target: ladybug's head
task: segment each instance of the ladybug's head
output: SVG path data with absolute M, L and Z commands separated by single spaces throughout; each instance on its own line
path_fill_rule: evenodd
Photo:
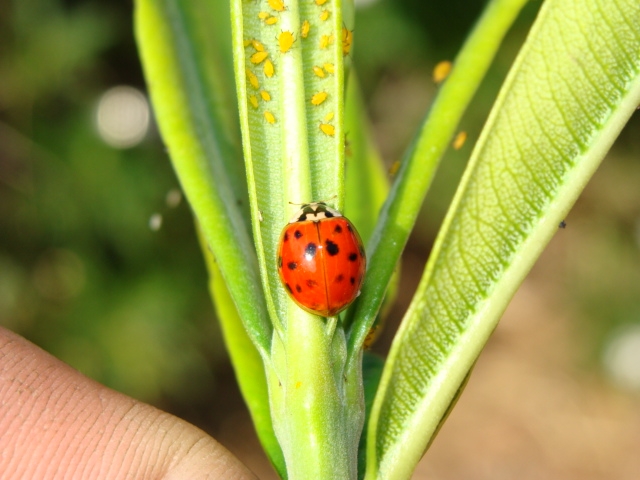
M 321 220 L 336 217 L 342 217 L 342 214 L 338 211 L 329 207 L 324 202 L 315 202 L 313 203 L 305 204 L 294 216 L 289 223 L 293 223 L 307 221 L 312 221 L 317 222 Z

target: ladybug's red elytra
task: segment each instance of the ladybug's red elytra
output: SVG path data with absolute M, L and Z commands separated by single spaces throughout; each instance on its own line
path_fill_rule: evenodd
M 278 272 L 287 291 L 295 302 L 302 308 L 311 313 L 327 317 L 334 316 L 349 306 L 358 295 L 364 276 L 366 265 L 365 253 L 361 239 L 351 222 L 338 211 L 321 202 L 305 204 L 284 228 L 280 239 L 278 253 Z

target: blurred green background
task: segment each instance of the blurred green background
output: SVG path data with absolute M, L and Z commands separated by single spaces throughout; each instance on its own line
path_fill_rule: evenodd
M 260 453 L 243 451 L 243 431 L 250 431 L 206 289 L 206 274 L 195 237 L 189 206 L 184 203 L 164 148 L 147 109 L 145 88 L 132 31 L 132 5 L 129 1 L 6 0 L 0 9 L 0 324 L 28 338 L 102 384 L 182 416 L 220 438 L 258 471 L 266 465 Z M 576 403 L 583 395 L 602 398 L 597 415 L 611 414 L 610 402 L 627 402 L 630 416 L 618 421 L 640 432 L 637 392 L 640 392 L 640 120 L 635 115 L 515 299 L 482 358 L 468 390 L 450 420 L 455 425 L 456 411 L 475 408 L 474 377 L 488 376 L 483 385 L 504 381 L 485 393 L 488 397 L 505 388 L 533 398 L 545 386 L 528 391 L 536 382 L 525 382 L 527 367 L 517 377 L 523 379 L 522 389 L 502 369 L 506 363 L 541 369 L 583 389 L 561 398 Z M 353 58 L 364 88 L 376 140 L 388 167 L 400 158 L 425 114 L 437 88 L 430 75 L 437 62 L 453 58 L 486 2 L 478 0 L 424 2 L 419 0 L 358 1 Z M 443 215 L 498 89 L 541 2 L 532 0 L 508 37 L 499 57 L 461 126 L 470 136 L 463 149 L 448 152 L 405 255 L 400 297 L 377 348 L 383 354 L 415 288 Z M 496 478 L 496 464 L 483 469 L 473 462 L 447 457 L 460 437 L 477 438 L 487 427 L 466 425 L 448 448 L 447 426 L 425 459 L 424 475 L 431 478 Z M 531 469 L 531 478 L 627 478 L 620 476 L 599 476 L 598 466 L 558 467 L 558 459 L 539 458 L 541 439 L 527 431 L 520 449 L 508 458 L 520 458 L 519 473 Z M 511 424 L 519 428 L 533 421 L 530 416 L 555 408 L 540 400 L 540 410 L 511 412 Z M 486 463 L 488 457 L 504 467 L 505 449 L 477 456 Z M 501 412 L 522 402 L 517 396 Z M 468 464 L 471 476 L 457 470 Z

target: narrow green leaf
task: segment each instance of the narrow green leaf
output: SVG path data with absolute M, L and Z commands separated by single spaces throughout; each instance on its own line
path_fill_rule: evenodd
M 275 328 L 282 335 L 285 317 L 293 311 L 296 321 L 303 321 L 306 316 L 286 296 L 276 271 L 276 255 L 281 230 L 301 204 L 313 201 L 326 201 L 341 209 L 344 195 L 344 98 L 343 55 L 340 39 L 342 28 L 341 3 L 334 0 L 320 6 L 313 2 L 250 2 L 234 0 L 232 4 L 232 26 L 237 92 L 255 240 L 263 282 Z
M 325 201 L 340 209 L 344 200 L 344 129 L 343 20 L 340 0 L 322 2 L 287 0 L 252 1 L 232 0 L 232 39 L 241 128 L 254 235 L 263 286 L 274 328 L 269 361 L 266 365 L 274 429 L 285 456 L 288 474 L 293 478 L 355 478 L 358 440 L 363 420 L 362 410 L 357 408 L 362 396 L 361 372 L 345 373 L 346 339 L 335 318 L 321 319 L 302 310 L 287 297 L 277 272 L 277 250 L 282 230 L 302 202 Z
M 395 340 L 384 371 L 369 428 L 367 478 L 408 478 L 464 379 L 516 289 L 550 239 L 640 100 L 640 4 L 635 0 L 548 0 L 544 5 L 526 43 L 506 81 L 482 135 L 440 233 L 416 295 Z
M 356 227 L 365 245 L 369 242 L 378 219 L 379 213 L 388 195 L 389 189 L 388 176 L 381 157 L 371 135 L 370 126 L 359 87 L 357 76 L 353 72 L 347 86 L 345 124 L 345 129 L 347 138 L 346 147 L 346 197 L 344 213 Z M 398 275 L 396 274 L 389 287 L 384 301 L 384 305 L 378 318 L 384 317 L 396 298 L 397 282 Z M 346 318 L 352 318 L 347 313 Z M 345 329 L 350 326 L 345 323 Z M 375 324 L 371 328 L 378 328 Z
M 389 188 L 388 176 L 381 158 L 371 136 L 370 127 L 359 88 L 357 77 L 352 74 L 347 88 L 346 101 L 345 129 L 347 138 L 346 147 L 346 197 L 344 211 L 345 215 L 352 221 L 365 244 L 369 241 L 375 227 L 379 212 L 388 194 Z
M 267 383 L 264 370 L 263 361 L 244 328 L 213 256 L 207 249 L 201 234 L 199 234 L 209 274 L 209 287 L 223 334 L 225 343 L 244 399 L 248 406 L 256 431 L 261 443 L 277 472 L 282 478 L 286 478 L 286 468 L 282 451 L 274 433 L 270 412 Z
M 416 219 L 440 160 L 454 135 L 459 121 L 485 74 L 506 33 L 527 0 L 492 0 L 455 60 L 453 70 L 441 88 L 416 140 L 406 154 L 382 211 L 376 229 L 368 246 L 369 264 L 361 295 L 350 311 L 347 323 L 354 322 L 348 337 L 350 362 L 355 358 L 378 313 L 394 271 Z
M 137 0 L 135 11 L 136 35 L 145 74 L 161 133 L 186 196 L 193 210 L 207 244 L 215 257 L 231 296 L 251 339 L 264 356 L 268 350 L 271 339 L 271 328 L 258 276 L 258 270 L 246 217 L 239 206 L 247 203 L 238 149 L 232 127 L 235 123 L 232 105 L 228 103 L 229 86 L 225 84 L 224 59 L 220 59 L 219 43 L 211 25 L 217 14 L 212 2 L 199 1 L 183 2 L 176 0 Z

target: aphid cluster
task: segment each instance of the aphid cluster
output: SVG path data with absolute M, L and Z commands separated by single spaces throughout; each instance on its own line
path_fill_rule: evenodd
M 277 61 L 263 43 L 253 37 L 245 40 L 244 47 L 251 50 L 247 53 L 246 79 L 252 91 L 248 96 L 248 102 L 251 107 L 256 110 L 260 109 L 261 104 L 265 104 L 262 114 L 266 122 L 270 124 L 278 123 L 276 114 L 265 105 L 272 100 L 271 93 L 262 86 L 263 82 L 273 77 L 277 72 Z M 274 31 L 277 42 L 274 49 L 279 55 L 284 55 L 289 53 L 297 41 L 313 42 L 309 45 L 317 45 L 318 50 L 326 50 L 335 43 L 336 34 L 322 26 L 324 32 L 318 31 L 314 32 L 314 23 L 308 18 L 301 20 L 299 32 L 287 30 Z M 281 14 L 287 11 L 286 0 L 258 0 L 265 3 L 257 14 L 258 20 L 266 26 L 275 26 L 281 22 Z M 323 134 L 331 137 L 335 135 L 335 126 L 331 123 L 336 115 L 325 107 L 320 112 L 318 127 Z M 333 14 L 329 0 L 306 0 L 316 5 L 319 22 L 327 22 Z M 335 73 L 335 64 L 328 61 L 320 65 L 312 65 L 312 71 L 316 79 L 325 79 Z M 314 107 L 323 106 L 330 97 L 330 93 L 321 87 L 310 94 L 309 101 Z M 351 47 L 353 32 L 344 26 L 341 33 L 343 55 L 348 55 Z

